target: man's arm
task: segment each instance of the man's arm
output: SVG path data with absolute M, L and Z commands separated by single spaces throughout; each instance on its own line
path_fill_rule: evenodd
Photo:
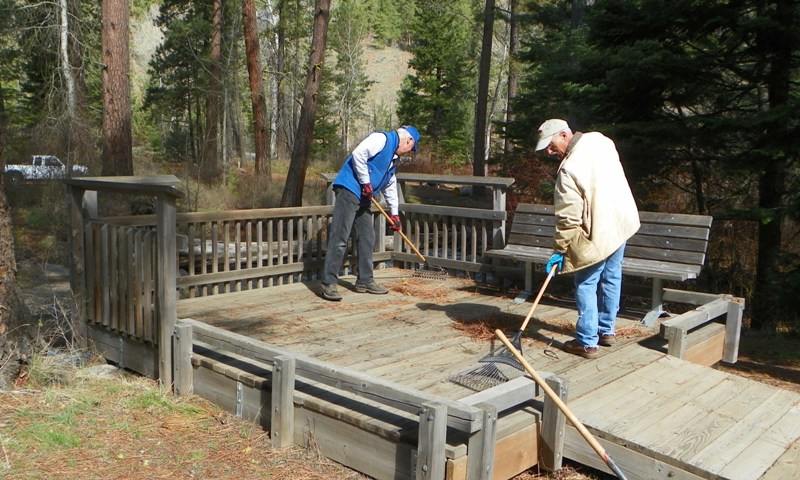
M 390 215 L 399 215 L 399 199 L 397 187 L 396 177 L 397 176 L 393 175 L 385 189 L 383 190 L 383 194 L 390 212 Z
M 370 183 L 369 170 L 368 172 L 367 161 L 376 155 L 385 147 L 387 140 L 386 136 L 379 132 L 373 132 L 364 139 L 352 152 L 353 164 L 357 181 L 362 185 Z
M 554 251 L 563 253 L 567 251 L 568 247 L 576 236 L 580 234 L 583 221 L 583 216 L 584 200 L 572 176 L 567 171 L 560 171 L 555 186 L 556 191 L 554 204 L 557 221 L 554 239 Z

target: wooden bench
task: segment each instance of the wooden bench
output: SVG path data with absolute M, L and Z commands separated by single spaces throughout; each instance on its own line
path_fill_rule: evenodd
M 663 313 L 664 280 L 681 281 L 697 278 L 704 263 L 712 220 L 710 216 L 700 215 L 648 212 L 642 211 L 640 215 L 641 228 L 627 243 L 623 263 L 623 274 L 652 279 L 652 308 L 642 321 L 651 327 Z M 486 251 L 484 256 L 493 259 L 502 259 L 524 263 L 525 290 L 516 301 L 524 301 L 532 292 L 533 264 L 546 264 L 552 254 L 556 219 L 553 205 L 518 204 L 514 214 L 511 228 L 505 247 Z

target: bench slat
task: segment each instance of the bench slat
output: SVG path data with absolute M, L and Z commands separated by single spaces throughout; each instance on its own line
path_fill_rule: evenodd
M 640 247 L 651 248 L 669 249 L 693 252 L 706 252 L 707 242 L 703 240 L 678 238 L 636 234 L 632 238 L 628 240 L 627 245 Z
M 642 223 L 640 228 L 635 235 L 661 236 L 668 237 L 686 238 L 704 240 L 708 240 L 709 236 L 709 228 L 701 227 L 681 226 L 669 225 L 646 223 Z
M 689 226 L 702 227 L 709 229 L 713 221 L 713 217 L 705 215 L 668 213 L 642 211 L 639 212 L 640 220 L 643 224 L 646 223 Z
M 624 258 L 656 260 L 669 263 L 677 263 L 698 265 L 702 265 L 705 258 L 705 254 L 701 252 L 692 252 L 666 249 L 648 248 L 644 248 L 633 245 L 625 248 Z

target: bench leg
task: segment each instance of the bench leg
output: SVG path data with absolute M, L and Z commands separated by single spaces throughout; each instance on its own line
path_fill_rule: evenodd
M 524 291 L 521 291 L 518 295 L 513 301 L 514 304 L 521 304 L 528 300 L 527 299 L 531 297 L 532 293 L 533 275 L 533 264 L 530 262 L 525 262 L 524 266 L 525 278 L 525 282 Z
M 652 296 L 651 309 L 642 320 L 641 323 L 649 327 L 653 327 L 661 316 L 666 313 L 663 307 L 663 280 L 659 278 L 653 278 Z

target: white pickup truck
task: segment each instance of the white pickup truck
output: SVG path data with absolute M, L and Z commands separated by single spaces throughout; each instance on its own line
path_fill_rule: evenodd
M 5 181 L 11 184 L 19 184 L 25 181 L 54 180 L 62 179 L 67 177 L 67 171 L 66 167 L 57 157 L 50 155 L 32 155 L 30 164 L 21 164 L 5 165 L 4 172 Z M 88 168 L 80 165 L 72 165 L 72 176 L 81 176 L 88 175 Z

